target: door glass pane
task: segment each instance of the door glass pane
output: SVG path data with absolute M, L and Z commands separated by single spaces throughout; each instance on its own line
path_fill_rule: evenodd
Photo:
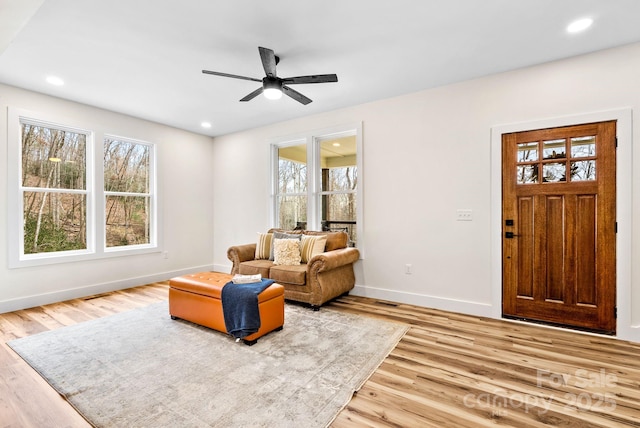
M 557 139 L 555 140 L 549 140 L 543 142 L 543 158 L 546 159 L 566 158 L 565 139 Z
M 563 163 L 547 163 L 543 165 L 543 182 L 557 182 L 566 181 L 566 165 Z
M 588 136 L 584 137 L 579 137 L 571 138 L 571 157 L 575 158 L 578 157 L 591 157 L 596 155 L 596 143 L 595 136 Z
M 524 184 L 537 183 L 538 179 L 538 164 L 532 165 L 521 165 L 517 166 L 517 184 Z
M 522 143 L 518 144 L 517 162 L 521 162 L 538 161 L 538 142 L 531 142 L 529 143 Z
M 587 161 L 579 161 L 571 162 L 571 181 L 592 181 L 596 179 L 596 160 L 589 160 Z

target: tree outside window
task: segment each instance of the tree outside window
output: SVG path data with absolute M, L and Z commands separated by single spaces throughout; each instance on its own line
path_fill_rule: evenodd
M 22 173 L 20 190 L 23 202 L 23 222 L 24 254 L 30 254 L 87 249 L 87 221 L 86 156 L 87 134 L 80 131 L 63 129 L 21 120 L 22 149 L 21 154 L 21 169 Z
M 289 230 L 297 228 L 305 228 L 307 221 L 307 177 L 306 144 L 299 144 L 291 146 L 283 147 L 278 149 L 278 180 L 277 201 L 278 227 Z
M 105 225 L 106 247 L 115 247 L 146 244 L 150 243 L 150 206 L 151 202 L 150 185 L 150 145 L 113 138 L 104 138 L 104 179 L 105 201 Z

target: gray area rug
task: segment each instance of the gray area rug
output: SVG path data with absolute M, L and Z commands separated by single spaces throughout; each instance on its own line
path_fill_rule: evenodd
M 395 346 L 407 330 L 406 326 L 373 318 L 342 313 L 325 308 L 317 312 L 295 305 L 285 305 L 285 329 L 265 335 L 253 346 L 247 346 L 224 334 L 183 321 L 169 319 L 167 302 L 146 307 L 11 341 L 9 345 L 96 427 L 326 427 L 335 417 Z

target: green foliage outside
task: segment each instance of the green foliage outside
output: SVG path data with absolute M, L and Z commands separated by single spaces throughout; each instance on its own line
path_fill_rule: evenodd
M 76 235 L 70 234 L 61 227 L 56 227 L 49 216 L 42 216 L 37 246 L 33 246 L 37 227 L 38 216 L 35 212 L 34 214 L 29 214 L 25 217 L 24 236 L 24 253 L 29 254 L 86 249 L 86 243 L 79 239 L 73 239 Z

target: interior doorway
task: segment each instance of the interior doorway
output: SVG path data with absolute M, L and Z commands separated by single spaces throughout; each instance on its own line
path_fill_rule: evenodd
M 561 325 L 610 334 L 616 333 L 616 120 L 586 124 L 502 134 L 502 316 Z

